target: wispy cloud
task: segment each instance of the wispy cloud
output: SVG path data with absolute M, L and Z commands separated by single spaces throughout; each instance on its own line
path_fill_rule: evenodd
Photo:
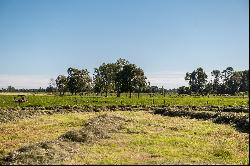
M 6 88 L 10 85 L 15 87 L 16 88 L 38 88 L 40 87 L 45 88 L 49 85 L 50 78 L 56 78 L 56 76 L 40 75 L 0 75 L 0 88 Z M 184 79 L 185 75 L 185 72 L 163 72 L 161 73 L 146 73 L 147 79 L 153 87 L 153 85 L 155 85 L 160 87 L 163 86 L 167 89 L 172 88 L 177 88 L 184 85 L 187 85 L 187 83 Z
M 40 75 L 0 75 L 0 88 L 7 88 L 7 86 L 11 86 L 10 85 L 16 88 L 38 88 L 40 87 L 45 88 L 48 86 L 50 78 L 56 78 L 52 76 Z
M 185 74 L 185 72 L 163 72 L 161 73 L 148 73 L 147 75 L 148 81 L 149 81 L 151 85 L 155 85 L 160 87 L 163 86 L 167 89 L 177 88 L 181 86 L 186 86 L 189 84 L 184 80 Z

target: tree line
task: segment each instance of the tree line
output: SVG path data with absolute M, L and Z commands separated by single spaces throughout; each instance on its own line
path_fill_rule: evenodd
M 55 80 L 57 88 L 61 95 L 65 95 L 63 94 L 68 91 L 72 94 L 87 92 L 92 90 L 96 93 L 106 93 L 105 97 L 109 93 L 116 93 L 118 98 L 122 92 L 130 93 L 130 99 L 131 97 L 131 93 L 136 92 L 138 93 L 143 92 L 149 87 L 146 81 L 146 77 L 143 70 L 135 65 L 124 59 L 119 58 L 115 63 L 104 63 L 97 68 L 94 69 L 94 76 L 92 80 L 87 69 L 82 69 L 82 70 L 74 68 L 68 68 L 67 72 L 69 76 L 59 75 Z
M 129 93 L 130 99 L 132 93 L 138 93 L 138 98 L 140 93 L 160 93 L 164 95 L 167 93 L 173 93 L 194 95 L 221 94 L 227 94 L 234 95 L 240 92 L 248 92 L 249 86 L 249 70 L 239 71 L 235 71 L 232 67 L 228 67 L 224 70 L 221 71 L 216 69 L 211 72 L 212 79 L 208 81 L 208 76 L 201 66 L 192 72 L 187 72 L 184 79 L 188 82 L 189 86 L 182 86 L 176 89 L 171 89 L 167 90 L 162 87 L 150 86 L 150 82 L 146 82 L 147 78 L 144 73 L 143 69 L 134 64 L 133 64 L 126 60 L 120 58 L 114 63 L 103 63 L 98 68 L 94 68 L 94 73 L 92 78 L 87 69 L 79 69 L 71 67 L 67 69 L 67 76 L 63 75 L 59 75 L 56 79 L 57 80 L 51 79 L 49 85 L 46 89 L 41 88 L 37 89 L 16 89 L 9 85 L 7 89 L 0 89 L 0 92 L 53 92 L 58 91 L 62 95 L 69 91 L 72 95 L 81 94 L 85 92 L 91 92 L 108 95 L 108 93 L 116 93 L 118 98 L 123 93 Z
M 208 81 L 208 77 L 203 68 L 200 67 L 198 68 L 192 72 L 187 72 L 185 78 L 186 82 L 187 80 L 189 84 L 189 86 L 182 86 L 177 89 L 178 94 L 205 94 L 203 95 L 212 94 L 226 94 L 235 95 L 236 93 L 243 92 L 248 92 L 249 86 L 249 70 L 239 71 L 234 71 L 233 67 L 228 67 L 224 70 L 222 71 L 218 70 L 214 70 L 211 72 L 212 78 L 212 80 Z

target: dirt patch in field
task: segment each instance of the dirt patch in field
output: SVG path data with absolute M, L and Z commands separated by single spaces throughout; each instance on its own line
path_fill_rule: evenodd
M 131 121 L 122 117 L 116 116 L 109 116 L 105 114 L 89 120 L 85 125 L 84 125 L 82 129 L 78 130 L 69 131 L 59 137 L 57 140 L 53 141 L 37 143 L 33 145 L 23 147 L 15 151 L 10 153 L 6 156 L 0 159 L 0 165 L 21 165 L 26 164 L 30 165 L 41 164 L 60 164 L 64 161 L 70 159 L 74 154 L 78 152 L 80 143 L 92 143 L 98 141 L 98 139 L 108 138 L 111 137 L 111 133 L 117 132 L 123 128 L 124 124 Z

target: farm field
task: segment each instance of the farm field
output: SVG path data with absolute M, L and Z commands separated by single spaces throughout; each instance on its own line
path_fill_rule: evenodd
M 131 99 L 124 94 L 119 98 L 112 96 L 62 96 L 41 94 L 37 95 L 25 94 L 28 101 L 20 104 L 14 102 L 14 97 L 17 97 L 18 93 L 0 95 L 0 164 L 207 164 L 249 164 L 249 115 L 248 98 L 240 96 L 184 96 L 156 95 L 152 97 L 144 94 L 139 98 L 134 95 Z
M 0 127 L 1 131 L 0 136 L 0 150 L 1 156 L 5 156 L 10 152 L 13 154 L 1 160 L 2 164 L 39 164 L 43 163 L 48 164 L 249 164 L 249 159 L 248 154 L 249 150 L 248 133 L 242 133 L 237 131 L 229 125 L 221 124 L 216 124 L 210 121 L 201 121 L 196 119 L 192 119 L 177 117 L 170 117 L 152 114 L 145 111 L 132 112 L 134 111 L 117 111 L 113 112 L 107 111 L 105 112 L 97 112 L 75 113 L 44 115 L 34 118 L 5 123 L 0 123 Z M 85 139 L 81 140 L 83 135 L 73 133 L 69 139 L 59 139 L 69 131 L 77 131 L 82 129 L 87 122 L 90 124 L 85 127 Z M 99 136 L 98 129 L 101 129 L 103 135 Z M 117 127 L 116 123 L 122 124 Z M 70 147 L 73 149 L 66 149 Z
M 247 97 L 237 96 L 230 96 L 226 97 L 222 96 L 186 96 L 166 95 L 165 97 L 162 95 L 156 95 L 152 97 L 148 95 L 144 94 L 139 97 L 139 98 L 135 95 L 131 98 L 124 95 L 118 98 L 115 96 L 110 96 L 106 97 L 102 96 L 68 96 L 48 95 L 44 94 L 34 95 L 26 95 L 28 102 L 23 103 L 19 104 L 14 102 L 14 98 L 18 95 L 8 94 L 9 95 L 4 95 L 0 95 L 0 108 L 9 107 L 25 107 L 42 106 L 46 107 L 47 106 L 51 106 L 80 105 L 78 106 L 87 105 L 104 105 L 102 106 L 109 105 L 176 105 L 199 106 L 244 106 L 244 107 L 248 106 L 248 101 L 249 101 Z
M 0 0 L 0 53 L 1 57 L 0 74 L 0 165 L 195 165 L 249 165 L 249 46 L 248 0 L 230 1 L 226 0 L 216 1 L 200 1 L 192 0 L 179 2 L 174 0 L 120 1 L 109 0 L 103 1 L 72 1 L 68 0 L 58 1 L 16 1 Z

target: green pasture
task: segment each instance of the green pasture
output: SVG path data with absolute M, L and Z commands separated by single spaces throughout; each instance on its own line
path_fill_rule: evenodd
M 224 96 L 182 96 L 166 95 L 165 97 L 162 95 L 151 96 L 147 95 L 142 95 L 138 98 L 135 94 L 130 98 L 124 94 L 120 97 L 112 96 L 104 97 L 106 96 L 86 96 L 72 95 L 74 96 L 69 95 L 65 96 L 51 95 L 25 95 L 28 101 L 20 104 L 14 101 L 14 97 L 18 95 L 14 95 L 8 94 L 10 95 L 0 95 L 0 108 L 12 107 L 16 107 L 21 106 L 19 107 L 32 106 L 52 106 L 75 105 L 80 105 L 78 106 L 85 105 L 175 105 L 198 106 L 207 106 L 211 105 L 218 106 L 248 106 L 248 98 L 240 96 L 232 96 L 228 97 Z

